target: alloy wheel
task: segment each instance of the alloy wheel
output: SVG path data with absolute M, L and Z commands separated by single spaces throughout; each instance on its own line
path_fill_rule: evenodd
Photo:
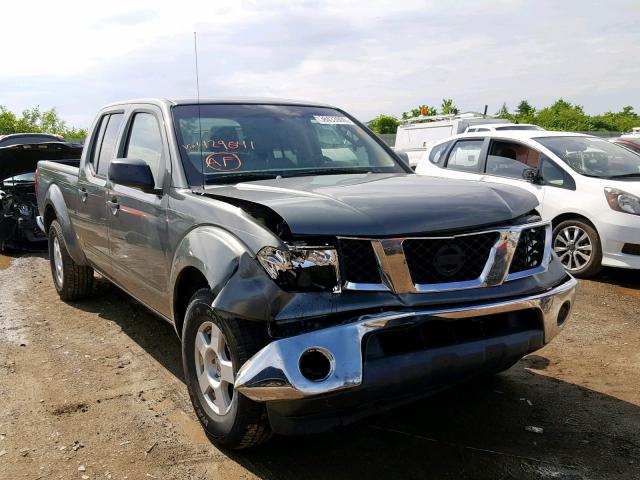
M 196 370 L 200 390 L 206 402 L 213 412 L 218 415 L 225 415 L 231 408 L 234 395 L 233 389 L 235 377 L 227 343 L 222 331 L 215 323 L 208 321 L 199 326 L 195 341 L 195 352 Z
M 64 279 L 64 275 L 63 262 L 61 250 L 59 241 L 56 235 L 53 241 L 53 255 L 55 271 L 55 278 L 57 283 L 60 288 L 62 288 Z
M 566 269 L 570 271 L 579 271 L 588 265 L 592 257 L 593 249 L 592 241 L 587 232 L 578 226 L 572 225 L 559 231 L 556 236 L 553 243 L 553 249 Z

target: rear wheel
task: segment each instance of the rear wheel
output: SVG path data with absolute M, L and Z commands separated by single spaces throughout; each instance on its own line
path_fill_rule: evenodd
M 587 278 L 596 275 L 602 268 L 602 251 L 599 236 L 594 228 L 590 225 L 580 220 L 575 219 L 562 222 L 555 227 L 553 233 L 553 249 L 564 266 L 566 270 L 577 277 Z
M 266 330 L 262 325 L 248 321 L 228 321 L 218 318 L 211 307 L 214 297 L 209 288 L 204 288 L 195 293 L 190 302 L 186 312 L 182 337 L 182 348 L 183 364 L 187 386 L 194 409 L 209 438 L 213 441 L 228 448 L 240 449 L 250 447 L 265 441 L 272 436 L 264 404 L 253 401 L 237 393 L 234 388 L 235 377 L 239 368 L 267 342 Z
M 60 298 L 64 301 L 69 301 L 78 300 L 87 297 L 92 291 L 94 275 L 92 267 L 84 266 L 76 264 L 70 256 L 67 251 L 62 233 L 62 229 L 58 221 L 54 219 L 49 228 L 49 257 L 54 284 Z

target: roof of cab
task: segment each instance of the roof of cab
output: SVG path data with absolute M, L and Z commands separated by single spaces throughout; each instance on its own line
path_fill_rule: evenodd
M 121 105 L 136 104 L 147 104 L 171 106 L 179 105 L 214 104 L 249 104 L 258 105 L 260 104 L 269 105 L 313 106 L 317 107 L 336 108 L 332 105 L 302 100 L 270 98 L 250 97 L 201 97 L 199 100 L 197 97 L 173 98 L 155 97 L 157 98 L 150 98 L 132 99 L 115 102 L 104 106 L 104 108 Z

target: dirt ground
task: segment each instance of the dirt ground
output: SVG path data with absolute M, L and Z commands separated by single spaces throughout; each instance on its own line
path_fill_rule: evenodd
M 278 479 L 472 478 L 503 479 L 566 478 L 575 479 L 640 478 L 640 273 L 609 270 L 593 281 L 580 281 L 577 306 L 568 327 L 553 343 L 493 379 L 479 381 L 327 435 L 290 438 L 277 437 L 263 447 L 241 453 L 221 451 L 208 442 L 196 421 L 183 383 L 179 343 L 171 327 L 104 280 L 97 283 L 93 299 L 68 305 L 59 300 L 52 285 L 47 258 L 42 255 L 0 257 L 0 479 L 228 479 L 251 478 Z M 527 431 L 528 426 L 543 428 L 542 434 Z

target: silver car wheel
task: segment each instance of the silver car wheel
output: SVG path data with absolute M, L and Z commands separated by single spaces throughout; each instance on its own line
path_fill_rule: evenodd
M 570 271 L 577 271 L 583 269 L 590 261 L 592 257 L 593 247 L 592 242 L 587 232 L 578 226 L 573 225 L 565 228 L 558 232 L 553 243 L 553 249 L 566 269 Z
M 227 343 L 223 333 L 217 325 L 208 321 L 199 326 L 195 341 L 195 352 L 196 370 L 200 390 L 206 402 L 213 412 L 221 416 L 227 414 L 231 407 L 234 397 L 234 392 L 233 388 L 235 377 Z
M 55 278 L 57 283 L 60 288 L 62 288 L 64 279 L 64 275 L 63 262 L 62 255 L 58 238 L 56 236 L 53 241 L 53 252 L 55 272 Z

